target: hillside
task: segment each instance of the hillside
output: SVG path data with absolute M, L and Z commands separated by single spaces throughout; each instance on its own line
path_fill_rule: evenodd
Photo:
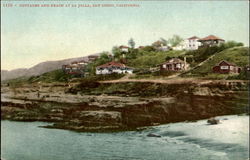
M 249 64 L 249 47 L 237 47 L 233 48 L 230 48 L 217 53 L 211 58 L 206 61 L 205 63 L 198 67 L 190 71 L 189 74 L 191 73 L 191 75 L 203 76 L 207 75 L 212 74 L 212 67 L 213 67 L 220 62 L 220 61 L 225 60 L 229 62 L 234 63 L 240 67 L 244 68 L 245 66 Z
M 55 61 L 48 61 L 40 63 L 30 68 L 24 68 L 11 70 L 9 71 L 5 70 L 1 70 L 1 81 L 12 79 L 20 77 L 28 77 L 33 76 L 40 75 L 44 73 L 59 69 L 63 66 L 62 65 L 71 63 L 71 62 L 85 59 L 86 61 L 87 57 L 76 57 L 78 58 L 73 58 L 61 60 Z

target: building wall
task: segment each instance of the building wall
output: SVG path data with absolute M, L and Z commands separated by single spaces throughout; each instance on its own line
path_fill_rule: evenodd
M 123 74 L 127 74 L 125 73 L 132 74 L 133 72 L 133 70 L 131 69 L 121 70 L 123 69 L 108 69 L 106 68 L 102 70 L 98 69 L 96 69 L 96 73 L 97 75 L 102 74 L 110 74 L 114 73 Z
M 216 73 L 226 74 L 231 73 L 239 73 L 240 72 L 240 68 L 238 67 L 224 64 L 222 65 L 221 65 L 213 67 L 213 72 Z
M 187 39 L 185 41 L 185 49 L 190 50 L 195 50 L 199 48 L 200 45 L 201 47 L 201 42 L 198 41 L 198 39 L 189 39 L 191 40 Z

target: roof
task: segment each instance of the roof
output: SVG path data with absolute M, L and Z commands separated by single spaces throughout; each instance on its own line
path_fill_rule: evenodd
M 199 40 L 202 41 L 215 40 L 223 40 L 224 42 L 224 40 L 218 37 L 213 35 L 210 35 L 206 37 Z
M 163 63 L 163 64 L 167 64 L 178 63 L 186 63 L 184 61 L 178 58 L 173 58 L 169 60 Z
M 195 36 L 188 38 L 188 40 L 197 39 L 201 39 L 199 37 Z
M 121 45 L 119 48 L 121 49 L 122 48 L 128 48 L 130 47 L 126 46 Z
M 216 66 L 218 66 L 223 62 L 224 62 L 229 65 L 234 66 L 236 66 L 236 64 L 229 62 L 225 60 L 223 60 L 219 62 Z
M 86 60 L 82 60 L 77 62 L 79 63 L 83 62 L 81 63 L 87 63 L 87 61 Z
M 105 64 L 98 66 L 97 67 L 97 68 L 101 68 L 112 67 L 127 67 L 125 64 L 113 61 L 112 61 L 110 62 L 109 62 Z

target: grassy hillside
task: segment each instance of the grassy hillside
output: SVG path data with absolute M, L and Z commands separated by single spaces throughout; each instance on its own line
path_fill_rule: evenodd
M 201 77 L 211 79 L 246 79 L 247 75 L 248 74 L 242 73 L 238 76 L 230 76 L 226 74 L 218 74 L 212 73 L 212 67 L 218 63 L 222 60 L 234 63 L 241 67 L 245 67 L 249 62 L 249 47 L 237 47 L 225 49 L 226 48 L 216 47 L 203 48 L 193 51 L 164 51 L 166 52 L 147 51 L 139 52 L 135 58 L 131 58 L 127 59 L 127 65 L 134 68 L 139 71 L 137 77 L 138 78 L 158 78 L 162 76 L 166 76 L 171 75 L 171 73 L 165 74 L 161 74 L 157 72 L 153 73 L 147 72 L 140 72 L 141 70 L 148 69 L 151 67 L 155 67 L 170 58 L 175 57 L 183 58 L 185 56 L 187 57 L 187 61 L 191 64 L 192 68 L 212 55 L 214 55 L 214 57 L 208 60 L 202 65 L 182 75 L 184 77 Z M 52 82 L 67 82 L 74 78 L 79 78 L 79 76 L 65 74 L 61 69 L 48 72 L 38 76 L 26 77 L 19 78 L 8 81 L 9 84 L 15 85 L 24 83 L 45 82 L 49 83 Z M 95 70 L 95 66 L 102 62 L 103 57 L 96 60 L 96 62 L 89 64 L 88 69 L 89 67 L 90 72 L 93 72 L 90 77 L 81 79 L 84 80 L 92 81 L 103 80 L 117 79 L 122 77 L 124 75 L 105 75 L 107 76 L 100 75 L 98 76 L 94 75 Z M 111 61 L 109 57 L 103 60 Z
M 168 51 L 164 52 L 148 52 L 143 54 L 143 55 L 137 57 L 137 58 L 129 60 L 127 65 L 135 68 L 146 68 L 155 67 L 160 64 L 164 62 L 167 57 L 177 57 L 181 55 L 185 54 L 185 51 Z
M 249 48 L 247 47 L 239 47 L 234 48 L 231 48 L 227 49 L 215 54 L 215 56 L 204 63 L 204 64 L 199 67 L 198 67 L 191 71 L 191 74 L 198 75 L 207 75 L 212 73 L 212 67 L 219 63 L 220 61 L 225 60 L 229 62 L 234 63 L 240 67 L 245 67 L 248 63 L 249 65 Z

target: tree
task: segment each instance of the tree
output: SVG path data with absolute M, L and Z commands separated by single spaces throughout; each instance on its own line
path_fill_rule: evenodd
M 179 45 L 183 40 L 183 38 L 182 38 L 178 35 L 173 35 L 173 37 L 168 40 L 169 44 L 173 47 L 175 47 Z
M 164 46 L 167 46 L 168 45 L 168 41 L 166 39 L 162 38 L 160 38 L 160 40 Z
M 135 43 L 132 37 L 128 42 L 128 44 L 133 50 L 135 46 Z
M 118 48 L 120 47 L 114 46 L 112 49 L 112 53 L 115 59 L 120 59 L 122 55 L 122 53 L 120 49 Z

